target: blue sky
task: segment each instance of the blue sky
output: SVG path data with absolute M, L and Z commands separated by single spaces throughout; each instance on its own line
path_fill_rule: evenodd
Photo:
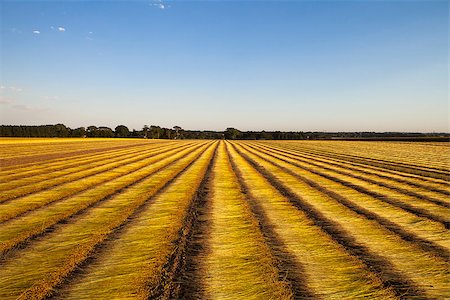
M 138 129 L 153 124 L 168 127 L 178 125 L 184 128 L 222 130 L 229 126 L 247 130 L 356 131 L 449 131 L 448 75 L 449 61 L 449 1 L 156 1 L 0 1 L 1 16 L 0 109 L 1 124 L 29 125 L 63 123 L 72 128 L 93 125 L 114 127 L 121 124 Z

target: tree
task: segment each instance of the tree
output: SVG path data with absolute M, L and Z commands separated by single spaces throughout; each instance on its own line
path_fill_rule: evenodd
M 67 137 L 69 134 L 69 130 L 65 125 L 61 124 L 56 124 L 58 125 L 55 125 L 56 136 L 59 137 Z
M 151 125 L 150 128 L 150 135 L 152 139 L 159 139 L 161 134 L 161 129 L 160 127 L 155 125 Z
M 97 132 L 99 137 L 106 137 L 104 138 L 114 137 L 114 133 L 112 129 L 108 127 L 102 126 L 98 128 Z
M 115 136 L 117 137 L 124 138 L 129 136 L 130 135 L 130 131 L 129 131 L 128 127 L 127 127 L 123 125 L 118 125 L 115 129 Z
M 232 140 L 241 138 L 242 134 L 241 131 L 238 130 L 234 128 L 227 128 L 224 134 L 225 139 L 232 139 Z
M 96 137 L 98 133 L 97 134 L 98 128 L 96 126 L 90 125 L 92 126 L 88 126 L 86 132 L 87 130 L 87 136 L 90 137 Z
M 180 134 L 183 129 L 179 126 L 174 126 L 173 128 L 175 131 L 175 139 L 179 139 L 180 138 Z
M 144 137 L 144 138 L 148 138 L 148 133 L 149 129 L 148 125 L 144 125 L 143 129 Z
M 81 127 L 77 128 L 73 130 L 72 129 L 71 136 L 74 137 L 85 137 L 86 135 L 86 131 L 84 127 Z

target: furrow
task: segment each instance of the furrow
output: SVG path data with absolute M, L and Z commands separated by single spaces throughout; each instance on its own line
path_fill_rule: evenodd
M 280 279 L 275 257 L 273 257 L 271 251 L 259 229 L 259 224 L 253 215 L 244 195 L 240 190 L 238 181 L 234 174 L 226 151 L 224 142 L 221 142 L 212 171 L 212 179 L 209 186 L 211 194 L 209 198 L 210 206 L 206 218 L 209 230 L 207 244 L 208 251 L 200 254 L 197 260 L 202 262 L 201 266 L 203 277 L 205 299 L 247 299 L 251 298 L 270 299 L 290 299 L 292 295 L 288 285 Z
M 89 178 L 129 164 L 137 162 L 141 160 L 147 159 L 170 150 L 184 147 L 182 146 L 179 147 L 175 147 L 152 150 L 146 150 L 139 153 L 133 153 L 120 157 L 114 157 L 110 159 L 103 159 L 93 164 L 87 165 L 82 165 L 78 167 L 72 168 L 59 172 L 50 173 L 50 178 L 44 178 L 40 181 L 32 182 L 32 178 L 25 180 L 30 183 L 26 184 L 22 181 L 13 184 L 7 183 L 3 185 L 6 186 L 17 185 L 18 187 L 9 189 L 0 193 L 0 203 L 6 203 L 17 198 L 40 192 L 45 191 L 63 184 L 75 182 L 77 180 L 85 180 Z
M 108 141 L 104 139 L 75 139 L 71 138 L 61 139 L 53 139 L 45 138 L 40 140 L 28 139 L 32 143 L 21 143 L 19 139 L 14 139 L 13 143 L 5 143 L 3 138 L 0 147 L 0 151 L 6 154 L 5 157 L 15 158 L 35 156 L 39 153 L 39 155 L 51 154 L 63 152 L 72 152 L 82 150 L 104 149 L 111 148 L 111 146 L 120 146 L 133 145 L 136 141 L 128 140 L 110 140 Z
M 446 190 L 438 188 L 412 181 L 405 180 L 404 178 L 400 178 L 374 171 L 370 171 L 366 168 L 360 167 L 354 167 L 348 164 L 328 158 L 323 158 L 316 156 L 296 153 L 275 147 L 271 147 L 264 144 L 257 144 L 260 146 L 269 151 L 275 151 L 275 152 L 303 162 L 308 162 L 312 165 L 319 166 L 333 170 L 339 173 L 351 176 L 377 184 L 415 197 L 423 199 L 444 207 L 450 207 L 450 202 L 439 198 L 442 197 L 446 197 L 450 195 L 450 189 Z M 410 190 L 415 188 L 418 192 Z M 354 174 L 364 174 L 358 176 Z M 378 178 L 375 180 L 371 178 Z
M 390 282 L 382 282 L 377 274 L 343 246 L 348 239 L 338 240 L 334 232 L 339 232 L 339 227 L 332 223 L 326 223 L 323 217 L 307 207 L 299 208 L 299 202 L 289 195 L 281 193 L 272 179 L 268 179 L 246 158 L 233 147 L 229 147 L 230 154 L 236 166 L 240 179 L 250 196 L 249 200 L 254 206 L 269 230 L 273 231 L 277 240 L 274 245 L 282 245 L 281 249 L 274 247 L 283 261 L 288 261 L 283 266 L 286 273 L 298 277 L 291 280 L 298 285 L 306 285 L 308 293 L 300 291 L 305 287 L 296 288 L 295 299 L 315 298 L 324 299 L 360 299 L 364 298 L 381 299 L 398 299 L 395 295 L 402 293 L 390 287 Z
M 352 180 L 352 176 L 337 175 L 340 177 L 336 177 L 335 174 L 327 172 L 322 167 L 316 168 L 311 168 L 285 157 L 266 152 L 261 152 L 278 161 L 283 162 L 324 178 L 341 185 L 357 191 L 360 193 L 365 194 L 378 200 L 389 204 L 421 217 L 427 218 L 433 221 L 441 223 L 448 229 L 450 226 L 449 216 L 450 210 L 437 205 L 409 197 L 405 195 L 400 195 L 387 191 L 381 187 L 378 187 L 372 184 L 367 184 L 363 181 Z
M 41 168 L 31 167 L 28 171 L 20 172 L 16 171 L 10 175 L 0 176 L 0 190 L 11 189 L 15 187 L 38 182 L 42 180 L 53 178 L 71 173 L 77 170 L 85 170 L 82 168 L 90 168 L 89 164 L 94 164 L 99 163 L 105 160 L 119 159 L 131 155 L 135 155 L 145 151 L 155 151 L 159 149 L 167 148 L 171 146 L 150 147 L 152 146 L 142 146 L 138 148 L 128 149 L 103 153 L 96 155 L 86 155 L 79 159 L 64 160 L 57 163 L 49 164 L 46 165 Z M 4 174 L 1 171 L 0 174 Z
M 329 182 L 325 179 L 303 172 L 290 164 L 285 162 L 281 159 L 260 153 L 250 152 L 260 159 L 264 160 L 273 164 L 287 173 L 306 183 L 310 186 L 320 191 L 364 217 L 370 220 L 374 220 L 388 229 L 397 234 L 404 240 L 414 242 L 426 251 L 430 251 L 434 254 L 448 261 L 449 255 L 450 244 L 448 240 L 448 232 L 442 224 L 437 223 L 425 220 L 395 207 L 381 203 L 376 199 L 367 196 L 356 191 L 337 186 L 334 182 Z
M 330 151 L 326 152 L 315 149 L 300 147 L 297 145 L 281 144 L 277 143 L 276 145 L 284 149 L 288 149 L 297 153 L 309 155 L 318 156 L 327 159 L 333 159 L 339 162 L 347 164 L 353 166 L 357 167 L 361 167 L 367 170 L 388 174 L 391 176 L 398 176 L 403 179 L 406 178 L 409 180 L 418 180 L 422 183 L 423 182 L 436 186 L 447 191 L 446 187 L 448 185 L 447 181 L 439 179 L 429 177 L 425 177 L 420 175 L 407 173 L 397 170 L 393 170 L 367 164 L 363 162 L 358 162 L 350 160 L 335 152 Z M 369 150 L 368 153 L 372 153 Z
M 0 224 L 8 220 L 53 202 L 63 200 L 87 190 L 91 190 L 103 184 L 127 174 L 135 171 L 145 166 L 153 163 L 163 158 L 168 157 L 179 150 L 175 149 L 173 150 L 165 151 L 155 156 L 151 156 L 143 160 L 124 165 L 120 167 L 111 169 L 76 181 L 70 182 L 39 192 L 0 203 Z
M 247 183 L 243 175 L 236 162 L 237 160 L 230 152 L 228 145 L 227 146 L 227 154 L 230 158 L 230 163 L 233 171 L 238 181 L 240 189 L 246 198 L 252 213 L 258 221 L 259 230 L 261 231 L 267 244 L 269 245 L 271 253 L 276 259 L 279 270 L 279 278 L 287 281 L 292 289 L 293 299 L 316 299 L 317 297 L 311 289 L 305 283 L 306 276 L 304 268 L 297 260 L 295 256 L 289 252 L 289 249 L 277 232 L 263 208 L 254 195 L 251 188 Z M 290 226 L 295 226 L 295 222 L 293 222 Z M 260 185 L 258 188 L 261 190 L 263 189 Z
M 208 241 L 210 238 L 210 225 L 208 221 L 208 215 L 211 209 L 211 200 L 210 202 L 211 192 L 212 168 L 217 157 L 217 148 L 209 163 L 207 172 L 204 177 L 197 193 L 197 200 L 198 202 L 195 213 L 196 218 L 187 241 L 185 259 L 182 267 L 177 277 L 177 279 L 180 285 L 176 295 L 172 298 L 186 300 L 203 299 L 206 297 L 205 292 L 205 283 L 203 279 L 204 275 L 204 261 L 201 255 L 209 252 Z
M 431 171 L 426 169 L 418 169 L 414 166 L 410 167 L 400 164 L 398 165 L 386 163 L 368 158 L 360 157 L 349 155 L 344 155 L 333 152 L 327 151 L 321 151 L 306 149 L 306 151 L 318 152 L 324 155 L 334 157 L 348 161 L 381 168 L 382 169 L 386 169 L 398 172 L 402 172 L 411 174 L 416 175 L 422 177 L 441 180 L 447 182 L 449 181 L 449 176 L 448 172 L 435 171 Z
M 46 175 L 49 173 L 54 172 L 68 168 L 78 166 L 81 164 L 87 163 L 107 157 L 115 156 L 117 154 L 138 152 L 142 149 L 155 149 L 160 148 L 151 144 L 150 144 L 148 145 L 144 145 L 137 147 L 127 148 L 120 150 L 112 150 L 95 154 L 87 154 L 74 157 L 69 160 L 65 159 L 60 159 L 52 161 L 45 161 L 40 164 L 38 163 L 30 165 L 24 168 L 15 167 L 7 171 L 3 169 L 0 173 L 0 182 L 5 183 L 41 175 Z
M 107 148 L 97 148 L 86 150 L 80 150 L 69 152 L 64 152 L 62 153 L 59 151 L 55 153 L 45 154 L 41 154 L 16 158 L 0 159 L 0 166 L 3 168 L 11 167 L 12 168 L 19 166 L 21 167 L 26 164 L 30 164 L 38 162 L 39 163 L 46 161 L 63 158 L 65 159 L 74 157 L 79 155 L 96 153 L 98 152 L 102 152 L 110 150 L 115 150 L 143 145 L 145 145 L 143 142 L 142 144 L 124 145 Z
M 66 224 L 61 224 L 51 233 L 35 241 L 27 248 L 12 255 L 5 261 L 0 270 L 0 299 L 41 299 L 51 294 L 53 288 L 59 284 L 85 260 L 96 251 L 98 246 L 111 234 L 116 230 L 138 211 L 152 201 L 153 197 L 159 190 L 163 189 L 179 174 L 193 163 L 202 154 L 197 151 L 190 154 L 184 159 L 164 168 L 145 180 L 127 189 L 121 193 L 71 220 Z
M 287 173 L 275 165 L 260 159 L 250 152 L 239 149 L 240 153 L 268 180 L 272 182 L 277 188 L 290 198 L 313 219 L 325 230 L 350 252 L 361 260 L 378 274 L 385 284 L 393 286 L 399 296 L 410 298 L 439 298 L 446 294 L 449 283 L 449 263 L 437 256 L 431 256 L 415 245 L 403 240 L 398 236 L 377 223 L 359 215 L 334 199 Z
M 178 242 L 190 231 L 186 227 L 193 216 L 189 213 L 189 208 L 195 209 L 195 199 L 197 188 L 205 174 L 216 146 L 211 145 L 163 188 L 151 198 L 151 204 L 142 207 L 118 230 L 107 239 L 101 248 L 66 281 L 53 298 L 76 299 L 122 299 L 127 298 L 146 299 L 153 290 L 158 287 L 160 282 L 170 277 L 169 271 L 172 264 L 167 262 L 175 255 L 179 260 L 178 251 L 183 248 Z
M 172 165 L 179 159 L 183 159 L 192 152 L 197 150 L 201 145 L 200 143 L 197 147 L 189 148 L 155 162 L 135 171 L 115 179 L 76 195 L 50 204 L 8 221 L 3 224 L 0 228 L 0 253 L 4 256 L 12 249 L 25 247 L 27 240 L 38 235 L 51 231 L 51 227 L 55 224 L 64 222 L 68 218 L 76 214 L 80 214 L 91 207 L 99 204 L 122 192 L 124 190 L 148 178 L 165 167 Z
M 175 299 L 200 299 L 203 294 L 204 286 L 198 266 L 194 262 L 199 249 L 198 246 L 202 245 L 194 236 L 199 234 L 202 226 L 202 220 L 205 215 L 205 208 L 208 204 L 209 192 L 209 186 L 212 176 L 212 168 L 216 160 L 219 143 L 216 146 L 213 154 L 209 160 L 206 171 L 203 175 L 203 177 L 192 198 L 192 202 L 188 210 L 187 216 L 184 220 L 184 225 L 179 231 L 179 236 L 175 244 L 175 249 L 170 255 L 163 267 L 161 279 L 157 286 L 150 291 L 150 298 Z M 187 180 L 183 180 L 183 182 L 177 183 L 185 185 Z
M 320 142 L 316 141 L 311 143 L 293 143 L 305 149 L 317 150 L 326 153 L 333 153 L 351 159 L 363 159 L 383 163 L 416 167 L 420 169 L 440 171 L 448 172 L 448 160 L 442 159 L 442 155 L 447 153 L 449 149 L 444 146 L 440 149 L 435 148 L 430 151 L 427 143 L 408 143 L 386 142 L 364 142 L 358 141 L 354 142 L 324 141 Z M 421 150 L 421 154 L 410 150 Z M 370 152 L 370 156 L 366 155 Z M 307 146 L 314 146 L 312 148 Z

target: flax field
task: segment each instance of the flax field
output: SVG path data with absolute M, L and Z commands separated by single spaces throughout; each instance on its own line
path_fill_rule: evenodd
M 153 140 L 137 139 L 3 139 L 0 143 L 0 299 L 364 299 L 450 299 L 449 229 L 450 223 L 450 144 L 445 142 L 303 141 Z

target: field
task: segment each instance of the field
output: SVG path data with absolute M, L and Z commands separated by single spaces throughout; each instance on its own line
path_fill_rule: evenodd
M 318 141 L 230 141 L 115 139 L 0 139 L 0 299 L 318 299 L 450 299 L 449 229 L 450 223 L 450 147 L 449 143 Z

